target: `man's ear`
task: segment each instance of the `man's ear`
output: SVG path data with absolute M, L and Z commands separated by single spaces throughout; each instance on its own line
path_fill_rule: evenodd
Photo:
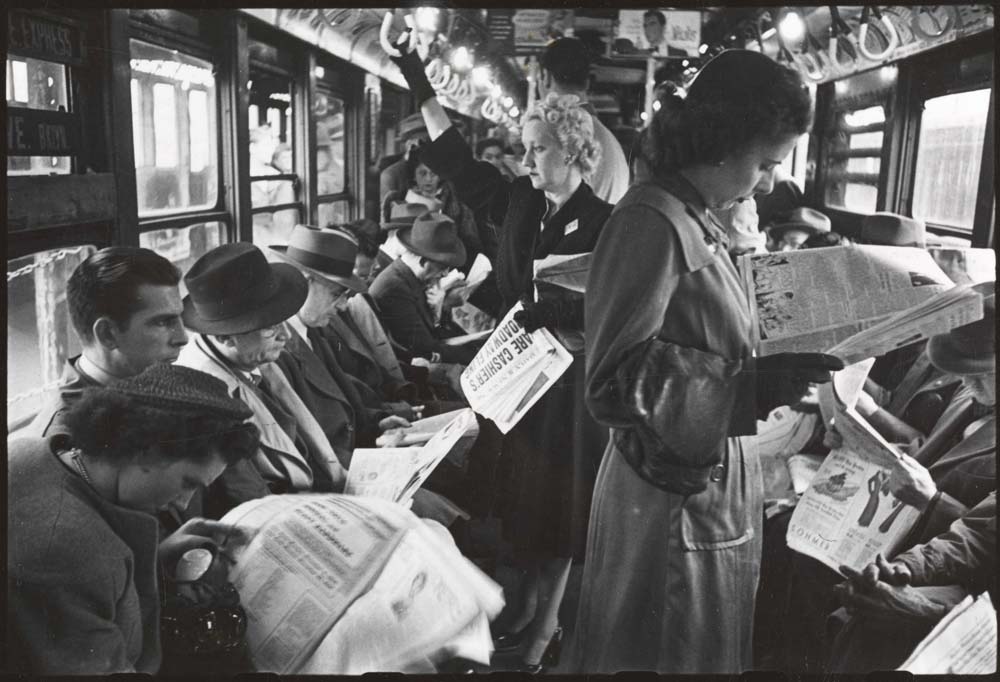
M 92 328 L 93 336 L 96 342 L 108 351 L 118 349 L 118 341 L 119 327 L 113 320 L 106 316 L 102 316 L 95 321 Z

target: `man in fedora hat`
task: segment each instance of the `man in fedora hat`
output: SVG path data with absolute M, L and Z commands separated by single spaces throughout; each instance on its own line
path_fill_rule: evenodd
M 206 494 L 205 507 L 209 515 L 221 515 L 238 504 L 271 493 L 341 490 L 347 475 L 324 432 L 275 363 L 290 336 L 285 322 L 299 310 L 308 296 L 308 282 L 292 265 L 268 263 L 263 253 L 250 243 L 230 243 L 217 247 L 196 260 L 184 278 L 189 293 L 184 300 L 184 324 L 199 334 L 180 356 L 177 363 L 212 374 L 226 383 L 230 394 L 244 401 L 254 414 L 251 420 L 261 432 L 260 447 L 252 459 L 253 468 L 227 469 Z
M 799 207 L 792 210 L 786 218 L 774 224 L 767 230 L 769 251 L 790 251 L 799 249 L 808 238 L 814 235 L 831 231 L 831 223 L 829 218 L 819 211 L 806 207 Z
M 444 276 L 450 269 L 463 266 L 466 259 L 466 250 L 451 219 L 439 213 L 426 213 L 415 220 L 412 226 L 398 230 L 398 239 L 406 249 L 402 255 L 377 276 L 371 287 L 371 294 L 380 309 L 384 326 L 394 340 L 413 356 L 426 358 L 433 362 L 468 364 L 477 350 L 470 346 L 449 346 L 444 343 L 444 337 L 437 328 L 425 294 L 426 288 Z
M 382 235 L 382 243 L 374 262 L 371 267 L 368 281 L 370 285 L 379 274 L 406 251 L 406 247 L 399 241 L 398 234 L 399 230 L 412 227 L 418 217 L 428 212 L 424 204 L 388 201 L 383 208 L 384 216 L 383 221 L 380 227 Z

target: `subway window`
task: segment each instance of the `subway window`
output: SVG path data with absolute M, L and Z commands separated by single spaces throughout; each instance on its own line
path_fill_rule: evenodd
M 130 84 L 138 211 L 140 218 L 213 208 L 217 205 L 219 172 L 217 143 L 219 124 L 216 106 L 216 81 L 213 63 L 173 50 L 134 39 L 130 41 L 132 78 Z
M 23 425 L 37 412 L 57 386 L 67 359 L 81 352 L 79 341 L 73 328 L 66 301 L 66 282 L 75 268 L 97 249 L 93 246 L 85 245 L 35 253 L 7 261 L 7 422 L 8 432 Z
M 837 129 L 833 146 L 829 152 L 825 198 L 826 205 L 860 213 L 871 213 L 877 209 L 878 188 L 885 121 L 885 110 L 882 104 L 841 111 L 836 119 Z
M 226 242 L 226 224 L 216 221 L 210 221 L 190 225 L 185 227 L 175 227 L 152 230 L 141 233 L 139 237 L 140 246 L 153 250 L 172 262 L 182 273 L 186 273 L 199 257 Z M 186 292 L 182 280 L 181 285 L 182 294 Z
M 260 246 L 285 243 L 292 228 L 301 219 L 300 184 L 296 170 L 293 107 L 294 84 L 291 79 L 253 71 L 250 82 L 250 102 L 248 114 L 251 197 L 253 216 L 253 242 Z
M 316 150 L 317 222 L 319 226 L 347 222 L 349 213 L 349 201 L 343 199 L 343 194 L 347 191 L 345 173 L 346 142 L 344 134 L 345 120 L 345 101 L 330 91 L 320 88 L 317 92 L 314 108 Z
M 6 103 L 8 107 L 18 107 L 36 110 L 70 112 L 67 66 L 44 60 L 24 57 L 8 56 L 6 60 Z M 32 175 L 69 174 L 71 170 L 71 156 L 19 156 L 9 155 L 7 162 L 8 175 Z
M 917 149 L 913 196 L 913 215 L 927 222 L 968 231 L 972 230 L 989 106 L 990 88 L 942 95 L 925 100 L 920 118 L 920 131 Z

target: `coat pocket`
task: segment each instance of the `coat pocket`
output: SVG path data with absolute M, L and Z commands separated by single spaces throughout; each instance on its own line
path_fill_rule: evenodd
M 753 514 L 761 514 L 759 495 L 753 495 L 753 479 L 748 480 L 748 475 L 737 439 L 730 438 L 721 462 L 711 468 L 708 487 L 702 492 L 687 496 L 681 506 L 681 539 L 683 548 L 688 551 L 707 550 L 720 550 L 744 544 L 754 538 Z

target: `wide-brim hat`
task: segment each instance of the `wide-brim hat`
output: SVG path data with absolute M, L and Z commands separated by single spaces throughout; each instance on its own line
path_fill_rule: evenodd
M 183 279 L 189 293 L 184 297 L 182 318 L 185 326 L 200 333 L 215 334 L 241 334 L 273 326 L 286 320 L 299 311 L 308 296 L 308 284 L 304 276 L 292 265 L 281 263 L 269 263 L 261 250 L 252 244 L 243 242 L 222 245 L 206 253 L 194 263 Z
M 782 221 L 773 225 L 766 231 L 775 240 L 779 240 L 787 231 L 801 231 L 811 236 L 817 234 L 831 231 L 831 221 L 826 215 L 814 209 L 806 207 L 798 207 L 790 212 Z
M 303 225 L 296 225 L 293 229 L 287 245 L 270 246 L 269 249 L 292 264 L 314 274 L 347 287 L 357 293 L 367 292 L 367 286 L 353 273 L 358 249 L 357 238 L 341 230 L 333 229 L 324 229 Z
M 995 282 L 985 282 L 972 287 L 983 294 L 984 315 L 981 320 L 952 329 L 950 332 L 932 337 L 928 344 L 928 355 L 931 363 L 941 371 L 956 375 L 974 375 L 994 372 L 996 364 L 995 350 Z
M 399 230 L 398 237 L 406 248 L 420 256 L 435 262 L 458 268 L 465 264 L 467 255 L 465 247 L 458 235 L 456 225 L 450 218 L 439 213 L 426 213 L 417 219 L 412 226 Z
M 865 243 L 882 245 L 924 247 L 926 243 L 926 227 L 923 221 L 889 212 L 879 212 L 862 217 L 860 231 L 860 240 Z
M 424 214 L 428 213 L 428 207 L 424 204 L 412 202 L 408 203 L 399 202 L 392 205 L 390 209 L 389 219 L 380 226 L 384 232 L 412 227 L 416 219 Z

